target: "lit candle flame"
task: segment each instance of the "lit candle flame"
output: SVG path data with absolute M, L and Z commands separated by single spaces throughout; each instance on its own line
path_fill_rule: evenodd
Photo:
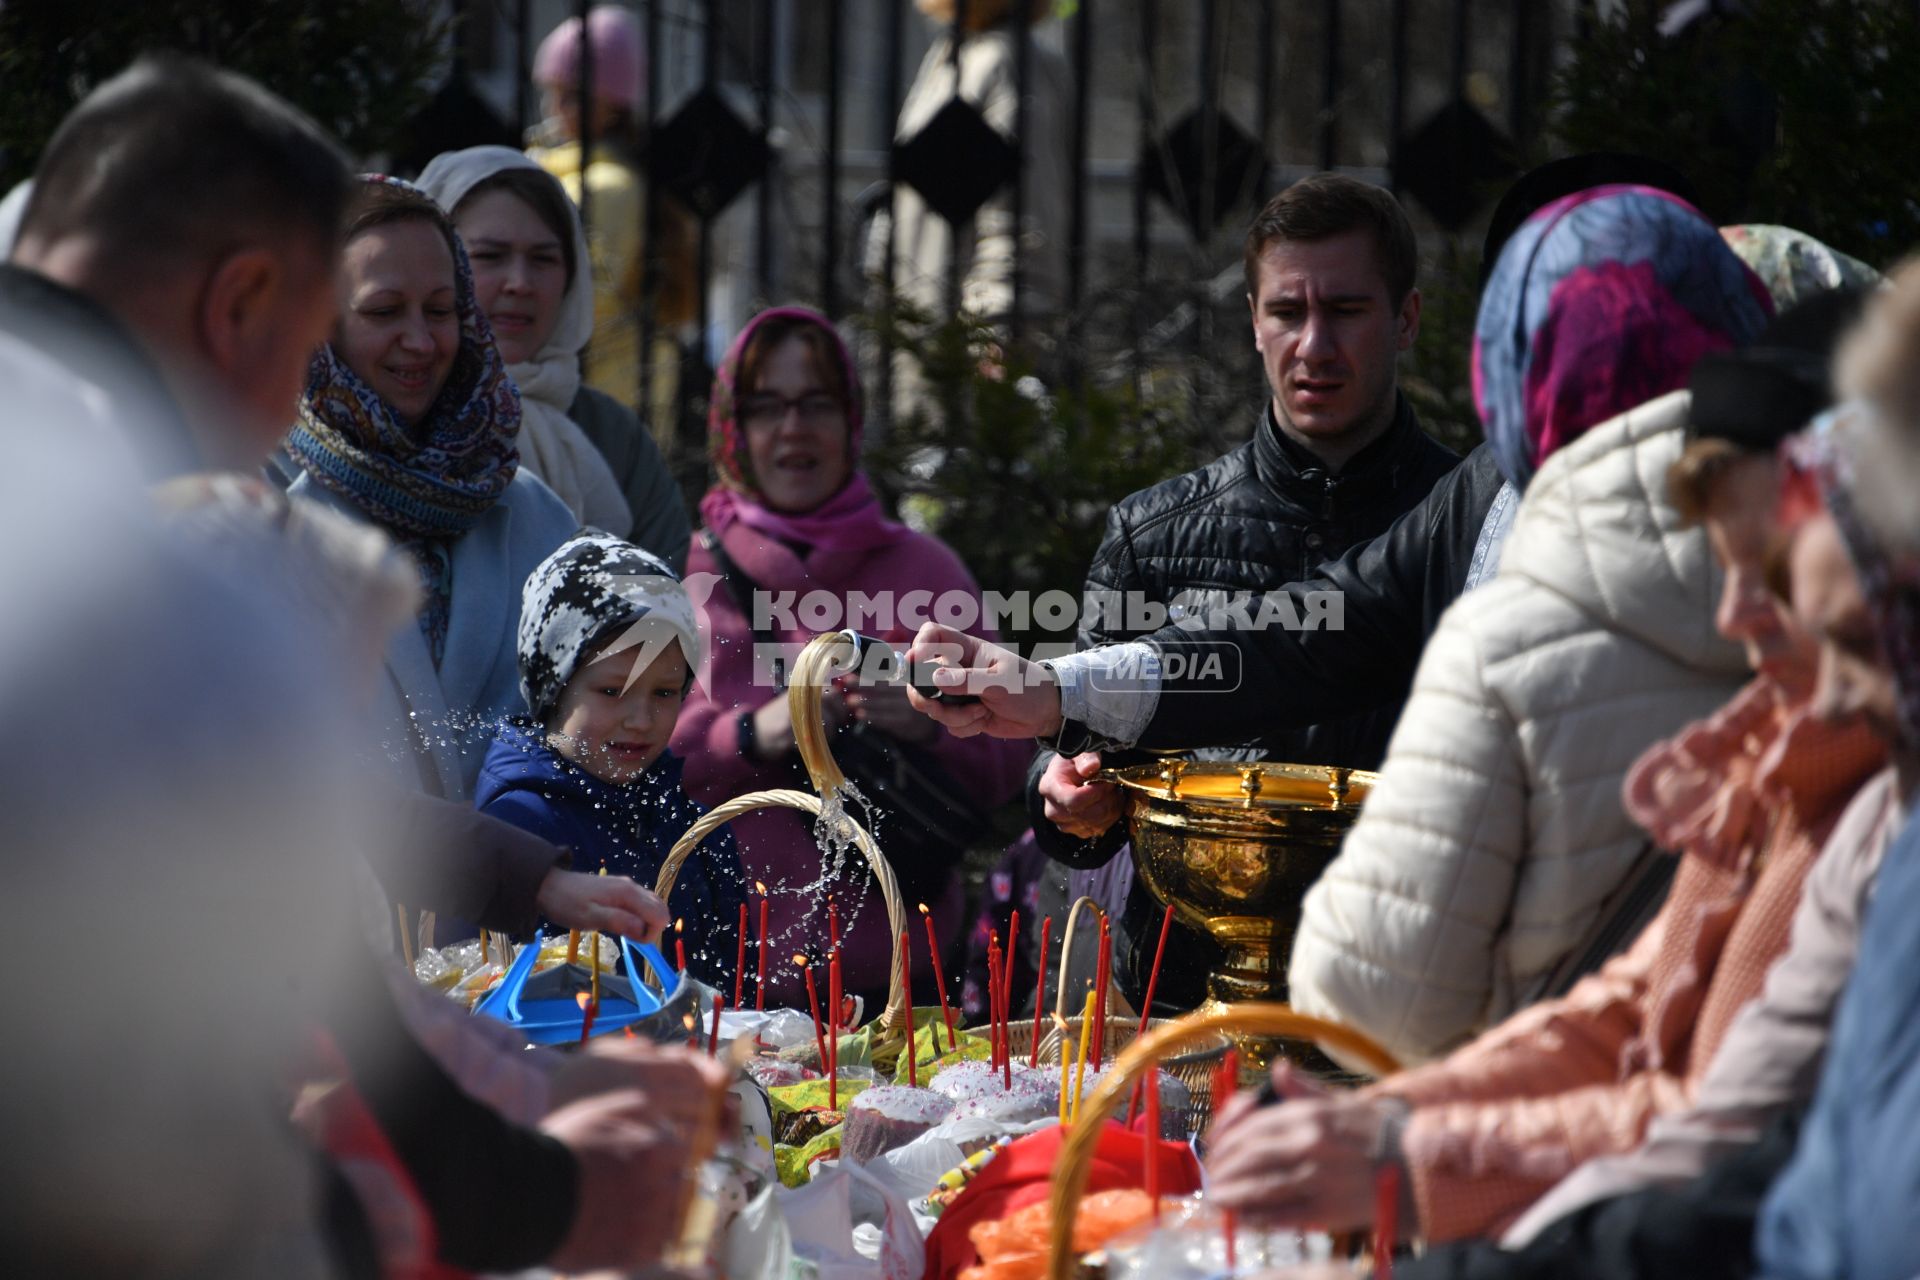
M 683 1016 L 683 1026 L 691 1032 L 696 1026 L 696 1018 L 690 1013 Z
M 578 1005 L 582 1010 L 587 1009 L 592 1001 L 588 992 L 578 992 L 575 997 Z
M 804 968 L 808 967 L 808 961 L 804 954 L 795 954 L 792 958 L 793 963 L 798 967 Z
M 684 926 L 684 922 L 683 918 L 676 918 L 674 924 L 674 928 L 676 932 L 683 932 Z
M 1055 1012 L 1050 1015 L 1054 1026 L 1064 1032 L 1067 1030 L 1067 1022 L 1060 1016 L 1058 1012 Z
M 924 915 L 929 914 L 929 909 L 925 903 L 918 903 L 918 910 Z
M 767 896 L 768 892 L 765 884 L 756 880 L 755 885 L 755 890 L 763 897 Z

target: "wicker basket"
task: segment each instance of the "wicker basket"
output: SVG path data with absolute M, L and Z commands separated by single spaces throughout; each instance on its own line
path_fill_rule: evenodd
M 731 819 L 760 808 L 789 807 L 818 816 L 824 808 L 819 796 L 795 790 L 780 789 L 745 793 L 719 805 L 697 820 L 670 849 L 657 878 L 654 892 L 664 900 L 670 895 L 683 863 L 703 840 Z M 866 830 L 850 815 L 846 815 L 856 844 L 878 881 L 887 910 L 894 943 L 891 982 L 888 1004 L 882 1015 L 883 1025 L 890 1031 L 903 1031 L 910 1017 L 907 994 L 900 985 L 900 947 L 907 921 L 896 877 Z
M 824 686 L 847 669 L 843 659 L 853 648 L 850 631 L 820 634 L 803 647 L 792 666 L 788 690 L 789 711 L 799 754 L 818 795 L 786 788 L 745 793 L 717 806 L 693 824 L 671 849 L 656 880 L 655 893 L 664 900 L 670 893 L 681 867 L 700 842 L 734 817 L 760 808 L 790 807 L 819 817 L 824 807 L 821 797 L 843 791 L 847 781 L 829 751 L 821 705 Z M 898 884 L 892 869 L 869 834 L 851 814 L 844 815 L 855 842 L 880 885 L 893 939 L 889 999 L 880 1021 L 886 1031 L 908 1036 L 911 1022 L 910 995 L 902 988 L 902 940 L 908 923 Z
M 1059 1152 L 1051 1185 L 1052 1228 L 1047 1271 L 1048 1280 L 1069 1280 L 1073 1273 L 1072 1231 L 1079 1204 L 1084 1193 L 1099 1136 L 1111 1113 L 1150 1067 L 1192 1047 L 1213 1044 L 1220 1036 L 1238 1033 L 1322 1041 L 1368 1063 L 1383 1077 L 1398 1069 L 1396 1060 L 1368 1037 L 1341 1025 L 1295 1012 L 1286 1005 L 1257 1003 L 1232 1006 L 1224 1011 L 1193 1014 L 1154 1029 L 1126 1048 L 1082 1105 Z

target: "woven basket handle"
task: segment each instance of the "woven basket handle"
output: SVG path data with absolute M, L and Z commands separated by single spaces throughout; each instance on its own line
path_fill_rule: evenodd
M 1196 1013 L 1152 1030 L 1126 1048 L 1084 1101 L 1059 1154 L 1053 1172 L 1051 1195 L 1052 1227 L 1047 1270 L 1048 1280 L 1070 1280 L 1073 1268 L 1072 1231 L 1100 1135 L 1112 1111 L 1153 1064 L 1174 1053 L 1214 1040 L 1221 1033 L 1289 1037 L 1323 1042 L 1364 1061 L 1380 1075 L 1390 1075 L 1399 1068 L 1394 1058 L 1368 1037 L 1342 1025 L 1293 1011 L 1290 1007 L 1275 1002 L 1233 1005 L 1221 1011 Z
M 657 877 L 654 892 L 664 900 L 671 894 L 680 869 L 696 847 L 716 830 L 739 815 L 762 808 L 789 807 L 818 817 L 824 805 L 818 796 L 796 790 L 780 789 L 744 793 L 716 807 L 696 821 L 672 846 Z M 903 904 L 895 875 L 866 830 L 850 814 L 845 817 L 852 830 L 855 842 L 878 881 L 888 913 L 892 945 L 892 959 L 888 1003 L 882 1015 L 882 1025 L 895 1031 L 906 1027 L 910 1016 L 907 994 L 900 984 L 900 948 L 906 924 Z

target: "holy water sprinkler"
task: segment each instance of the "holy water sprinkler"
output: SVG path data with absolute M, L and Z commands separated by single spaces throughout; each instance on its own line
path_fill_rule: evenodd
M 941 664 L 909 661 L 904 655 L 882 640 L 847 629 L 841 632 L 853 649 L 848 669 L 859 674 L 865 683 L 905 683 L 927 699 L 955 706 L 968 705 L 979 702 L 978 696 L 940 687 L 933 683 L 932 673 Z

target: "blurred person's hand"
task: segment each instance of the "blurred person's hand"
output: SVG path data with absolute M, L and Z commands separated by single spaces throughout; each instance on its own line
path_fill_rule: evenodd
M 1104 834 L 1122 815 L 1124 803 L 1119 787 L 1111 783 L 1090 781 L 1102 767 L 1102 758 L 1099 752 L 1087 752 L 1071 757 L 1057 755 L 1047 764 L 1036 788 L 1044 803 L 1044 816 L 1064 833 L 1082 839 L 1092 839 Z
M 1236 1210 L 1248 1221 L 1270 1226 L 1345 1231 L 1371 1226 L 1375 1210 L 1376 1172 L 1393 1102 L 1332 1092 L 1284 1062 L 1275 1066 L 1274 1083 L 1284 1101 L 1259 1107 L 1251 1095 L 1238 1095 L 1219 1113 L 1207 1162 L 1209 1200 L 1221 1208 Z
M 699 1087 L 692 1092 L 707 1110 L 684 1129 L 681 1114 L 662 1110 L 663 1099 L 634 1088 L 582 1098 L 550 1113 L 540 1128 L 566 1145 L 578 1163 L 574 1223 L 548 1263 L 555 1271 L 566 1272 L 604 1268 L 637 1269 L 655 1263 L 678 1236 L 697 1167 L 710 1155 L 722 1121 L 720 1095 Z
M 1048 669 L 1019 657 L 1015 652 L 931 621 L 921 627 L 906 655 L 909 661 L 938 667 L 930 678 L 940 689 L 977 696 L 980 701 L 956 706 L 928 698 L 910 689 L 909 704 L 962 738 L 984 733 L 994 737 L 1019 739 L 1057 735 L 1062 725 L 1060 690 Z
M 845 692 L 846 706 L 853 720 L 867 723 L 898 741 L 919 745 L 929 744 L 937 738 L 940 726 L 918 712 L 909 701 L 907 686 L 891 684 L 851 684 Z
M 796 749 L 796 744 L 788 697 L 784 691 L 753 712 L 755 755 L 762 762 L 778 761 Z M 821 708 L 826 729 L 832 730 L 845 723 L 849 717 L 847 699 L 840 681 L 836 680 L 822 689 Z
M 728 1070 L 719 1060 L 682 1048 L 662 1047 L 645 1038 L 605 1035 L 592 1038 L 554 1070 L 551 1078 L 550 1111 L 556 1111 L 583 1098 L 625 1090 L 638 1090 L 653 1099 L 648 1121 L 670 1133 L 691 1133 L 712 1111 L 715 1097 L 730 1103 Z
M 604 876 L 555 868 L 546 875 L 537 891 L 536 904 L 543 915 L 560 927 L 619 935 L 644 943 L 657 943 L 670 923 L 669 909 L 661 898 L 625 876 Z

